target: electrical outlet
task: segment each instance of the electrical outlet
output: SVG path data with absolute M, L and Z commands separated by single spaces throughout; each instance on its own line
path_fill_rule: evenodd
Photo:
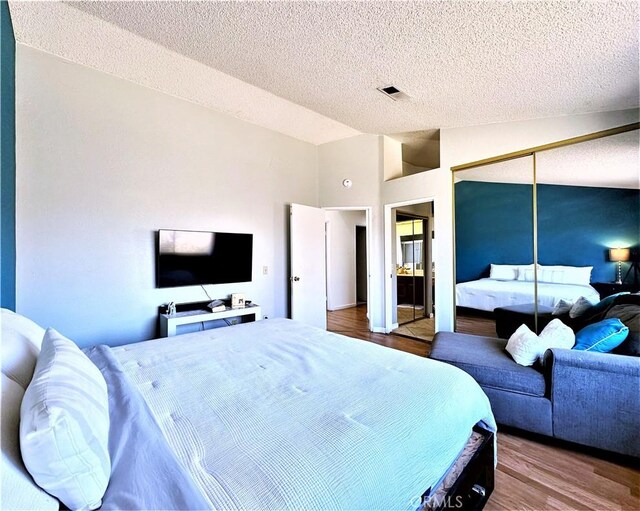
M 262 271 L 263 269 L 263 275 L 267 275 L 268 273 L 268 266 L 263 266 Z

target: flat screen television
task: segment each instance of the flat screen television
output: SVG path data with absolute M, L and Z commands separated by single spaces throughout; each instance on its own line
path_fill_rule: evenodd
M 241 233 L 228 233 L 174 230 L 159 230 L 157 236 L 157 288 L 163 288 L 196 285 L 248 282 L 252 280 L 252 257 L 253 235 Z

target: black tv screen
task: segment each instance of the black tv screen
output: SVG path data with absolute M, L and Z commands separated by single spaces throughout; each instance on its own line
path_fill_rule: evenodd
M 170 230 L 159 230 L 157 238 L 157 288 L 163 288 L 196 285 L 248 282 L 252 280 L 252 252 L 253 238 L 252 234 Z

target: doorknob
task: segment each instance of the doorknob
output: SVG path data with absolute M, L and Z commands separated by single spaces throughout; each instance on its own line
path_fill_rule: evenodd
M 295 276 L 291 278 L 291 280 L 296 282 L 300 280 L 300 278 L 296 276 Z

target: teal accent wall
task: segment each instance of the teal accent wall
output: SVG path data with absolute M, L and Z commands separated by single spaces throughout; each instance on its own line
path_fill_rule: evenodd
M 637 247 L 640 243 L 640 190 L 625 189 L 548 185 L 539 184 L 537 189 L 538 235 L 538 263 L 546 265 L 593 266 L 591 282 L 612 282 L 615 278 L 615 264 L 607 260 L 608 248 L 621 247 Z M 455 192 L 456 234 L 456 276 L 458 282 L 488 277 L 490 264 L 518 264 L 531 263 L 533 259 L 532 236 L 532 185 L 503 184 L 464 181 L 456 184 Z
M 16 298 L 16 254 L 15 231 L 15 201 L 16 197 L 15 176 L 15 40 L 7 1 L 0 1 L 1 59 L 0 92 L 1 116 L 0 139 L 0 244 L 0 306 L 15 310 Z

